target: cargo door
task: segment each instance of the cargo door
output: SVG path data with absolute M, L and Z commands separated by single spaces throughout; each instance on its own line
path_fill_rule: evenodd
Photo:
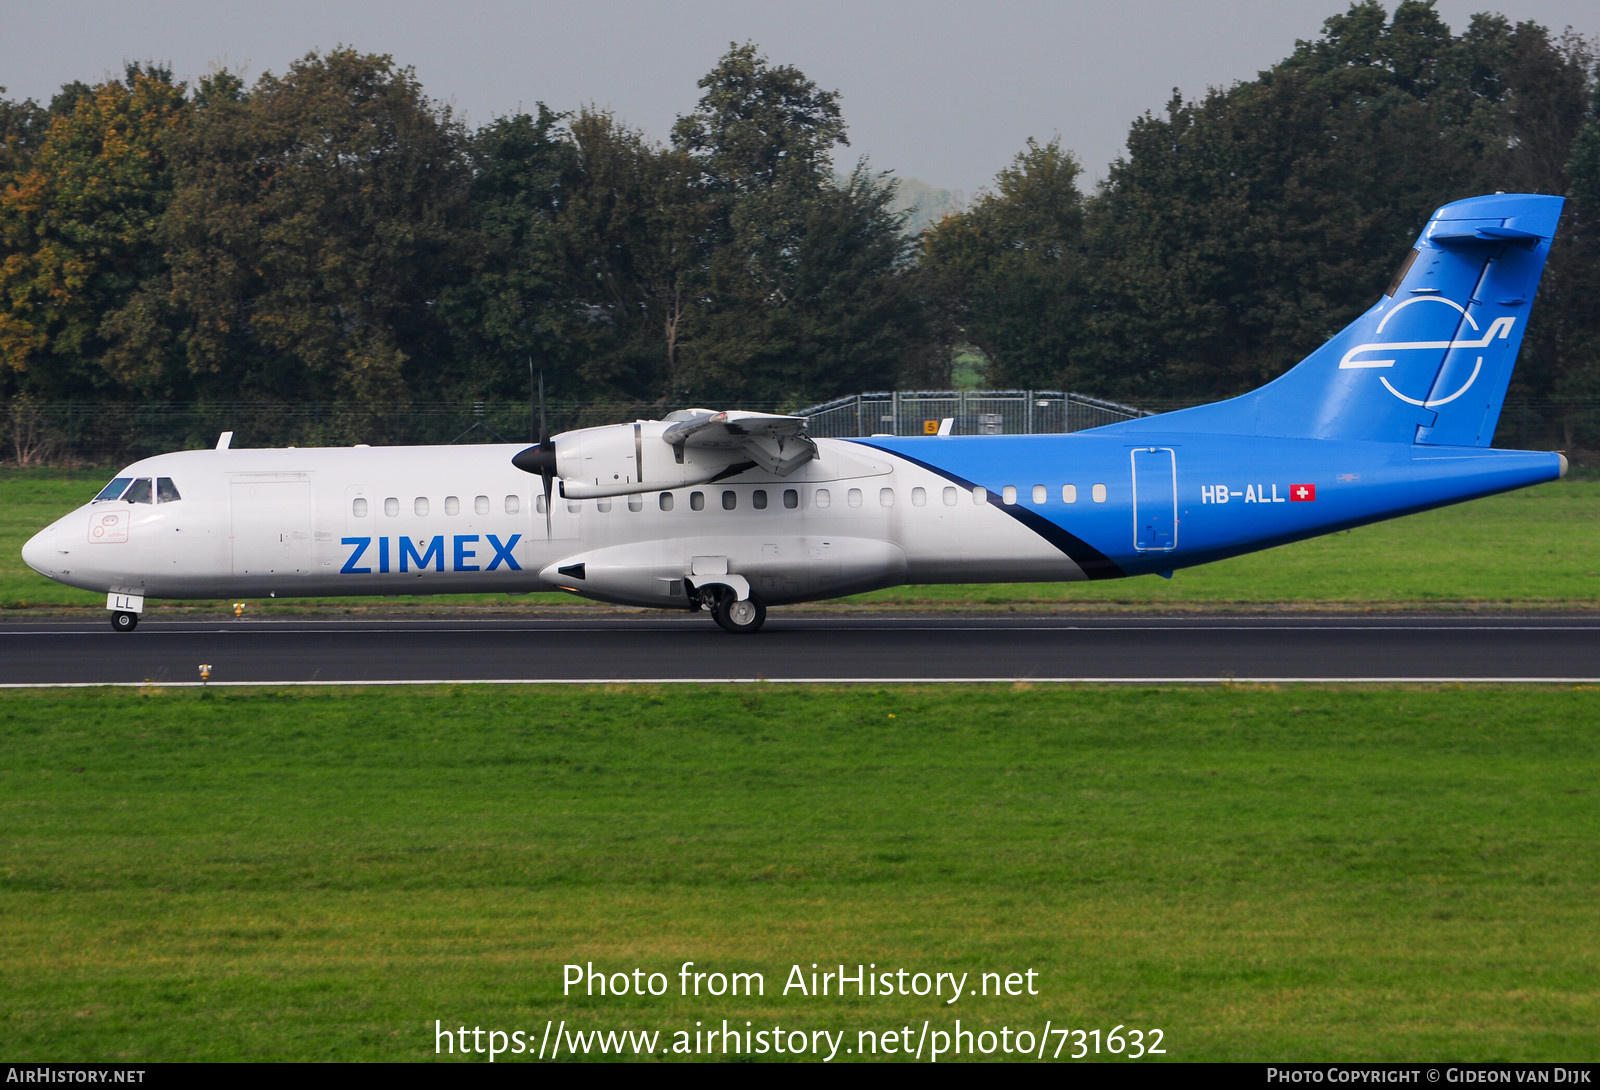
M 312 507 L 310 481 L 305 475 L 265 478 L 235 477 L 230 490 L 233 574 L 253 576 L 309 574 L 313 569 Z

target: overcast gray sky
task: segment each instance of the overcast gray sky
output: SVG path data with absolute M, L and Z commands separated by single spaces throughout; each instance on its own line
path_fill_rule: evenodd
M 1120 152 L 1130 123 L 1139 113 L 1161 109 L 1175 86 L 1187 97 L 1252 76 L 1290 53 L 1296 40 L 1316 37 L 1326 16 L 1347 8 L 1347 0 L 984 0 L 789 0 L 703 0 L 590 2 L 285 0 L 56 0 L 41 4 L 7 0 L 0 26 L 0 81 L 11 97 L 47 99 L 64 82 L 119 75 L 125 59 L 167 61 L 181 79 L 226 66 L 252 80 L 309 52 L 344 44 L 412 66 L 430 96 L 448 102 L 473 126 L 542 101 L 559 111 L 596 103 L 660 141 L 698 99 L 697 83 L 733 41 L 755 40 L 772 62 L 796 65 L 823 88 L 839 91 L 853 149 L 841 166 L 864 154 L 875 167 L 971 195 L 1008 163 L 1028 137 L 1060 137 L 1096 179 Z M 1600 5 L 1591 0 L 1440 0 L 1436 8 L 1457 32 L 1475 11 L 1496 10 L 1514 21 L 1532 19 L 1558 32 L 1570 25 L 1588 37 L 1600 32 Z

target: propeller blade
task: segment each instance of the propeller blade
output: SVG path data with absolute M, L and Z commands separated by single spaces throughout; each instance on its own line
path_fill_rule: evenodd
M 553 522 L 552 493 L 554 474 L 554 448 L 549 435 L 546 412 L 543 375 L 540 371 L 538 379 L 539 421 L 539 443 L 541 447 L 549 449 L 551 453 L 550 461 L 541 467 L 541 475 L 547 520 L 547 539 L 553 537 Z
M 546 417 L 546 411 L 543 376 L 541 371 L 538 376 L 539 427 L 537 441 L 542 445 L 549 441 L 549 435 Z
M 556 460 L 554 444 L 548 441 L 528 447 L 513 456 L 512 463 L 514 467 L 524 472 L 538 475 L 541 479 L 547 525 L 547 538 L 553 537 L 553 518 L 552 499 Z
M 545 503 L 545 510 L 547 518 L 547 540 L 553 537 L 553 521 L 552 490 L 554 473 L 549 469 L 542 471 L 543 492 Z
M 535 444 L 521 451 L 511 459 L 513 466 L 524 472 L 538 475 L 541 479 L 547 525 L 547 538 L 553 537 L 553 512 L 552 503 L 556 464 L 555 449 L 548 432 L 545 402 L 543 376 L 539 373 L 537 379 L 537 423 Z M 530 357 L 530 381 L 534 374 L 533 364 Z M 530 426 L 533 426 L 533 411 L 530 405 Z

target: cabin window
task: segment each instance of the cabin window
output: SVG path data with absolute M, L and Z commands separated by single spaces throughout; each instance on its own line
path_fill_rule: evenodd
M 1075 484 L 1065 484 L 1062 488 L 1062 502 L 1066 504 L 1073 504 L 1077 502 L 1077 489 Z
M 576 500 L 568 500 L 566 507 L 569 514 L 578 514 L 581 510 L 581 502 Z
M 784 508 L 792 510 L 798 508 L 798 494 L 797 490 L 792 488 L 784 490 L 783 497 Z
M 850 488 L 847 493 L 847 502 L 850 507 L 855 508 L 859 508 L 862 504 L 863 499 L 862 492 L 859 488 Z
M 879 495 L 880 505 L 885 508 L 890 508 L 894 506 L 895 498 L 893 488 L 882 488 Z
M 368 514 L 368 501 L 364 498 L 355 498 L 352 503 L 352 515 L 356 518 L 366 518 Z
M 384 512 L 387 517 L 397 517 L 399 514 L 399 500 L 395 497 L 387 497 L 384 502 Z
M 505 513 L 509 515 L 517 515 L 520 511 L 520 497 L 516 495 L 506 495 L 504 498 L 504 505 Z
M 752 506 L 758 510 L 765 510 L 768 504 L 768 497 L 766 491 L 762 489 L 755 489 L 752 494 Z
M 982 486 L 975 486 L 972 491 L 973 501 L 975 505 L 985 505 L 988 501 L 988 493 L 986 488 Z
M 1037 505 L 1042 505 L 1046 503 L 1048 494 L 1046 486 L 1037 483 L 1032 489 L 1032 502 Z
M 91 502 L 96 502 L 118 499 L 127 488 L 132 479 L 124 477 L 118 477 L 108 484 Z
M 670 492 L 661 492 L 658 499 L 659 509 L 664 512 L 669 512 L 673 510 L 674 506 L 674 495 Z
M 547 503 L 546 498 L 542 495 L 535 496 L 535 508 L 537 514 L 546 514 L 547 508 Z
M 1006 505 L 1015 505 L 1017 498 L 1017 491 L 1015 487 L 1008 485 L 1003 487 L 1002 494 L 1002 502 Z
M 417 497 L 414 501 L 414 512 L 416 516 L 423 517 L 428 516 L 430 512 L 430 501 L 425 497 Z
M 1102 503 L 1106 502 L 1107 496 L 1107 489 L 1105 484 L 1101 483 L 1095 483 L 1092 488 L 1092 498 L 1095 503 Z
M 447 496 L 445 500 L 445 514 L 449 516 L 455 516 L 459 515 L 461 507 L 459 498 L 455 496 Z
M 632 494 L 627 497 L 627 507 L 630 512 L 637 512 L 642 510 L 643 506 L 643 497 L 639 494 Z
M 486 496 L 481 495 L 474 498 L 474 511 L 476 515 L 481 516 L 489 515 L 490 509 L 490 499 Z
M 927 499 L 926 490 L 921 487 L 913 487 L 911 495 L 911 499 L 914 506 L 921 507 L 926 505 Z
M 157 503 L 176 502 L 182 498 L 172 479 L 168 477 L 157 478 Z
M 948 486 L 943 489 L 942 497 L 944 505 L 949 506 L 955 506 L 958 501 L 958 490 L 953 486 Z
M 737 505 L 737 497 L 735 492 L 731 490 L 724 490 L 721 497 L 722 509 L 729 511 L 735 510 Z
M 608 513 L 612 508 L 612 500 L 609 498 L 599 498 L 596 504 L 596 510 L 601 513 Z
M 705 497 L 703 492 L 697 491 L 690 492 L 690 506 L 693 511 L 703 511 L 705 507 Z
M 153 502 L 151 483 L 151 479 L 145 478 L 136 479 L 122 498 L 129 503 L 136 503 L 149 504 Z
M 830 507 L 831 503 L 831 497 L 828 489 L 818 489 L 815 494 L 815 507 L 819 509 L 826 509 Z

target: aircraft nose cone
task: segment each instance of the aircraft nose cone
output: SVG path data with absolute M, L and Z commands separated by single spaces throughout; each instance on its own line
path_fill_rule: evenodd
M 57 526 L 52 525 L 34 535 L 22 548 L 22 558 L 27 565 L 40 574 L 48 577 L 59 568 L 58 562 L 60 555 L 57 545 L 58 531 Z

